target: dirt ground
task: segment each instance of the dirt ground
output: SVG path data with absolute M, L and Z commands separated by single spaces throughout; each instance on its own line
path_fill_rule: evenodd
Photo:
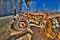
M 19 33 L 21 32 L 17 32 L 13 30 L 12 29 L 11 35 L 9 39 L 10 40 L 48 40 L 45 34 L 43 29 L 35 27 L 31 27 L 31 29 L 34 33 L 33 34 L 25 33 L 24 36 Z

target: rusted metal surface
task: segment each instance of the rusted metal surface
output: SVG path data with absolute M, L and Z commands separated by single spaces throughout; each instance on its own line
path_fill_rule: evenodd
M 53 40 L 55 37 L 55 35 L 53 31 L 52 30 L 52 24 L 49 19 L 48 16 L 49 15 L 45 12 L 35 12 L 37 13 L 31 12 L 25 12 L 24 14 L 24 11 L 21 15 L 20 13 L 16 15 L 16 19 L 19 19 L 19 17 L 21 21 L 21 17 L 23 19 L 24 17 L 24 20 L 29 20 L 27 21 L 26 22 L 30 21 L 29 22 L 29 26 L 31 27 L 26 29 L 30 29 L 30 31 L 29 31 L 27 30 L 28 31 L 24 30 L 26 31 L 27 34 L 27 31 L 29 32 L 31 32 L 32 29 L 33 34 L 32 32 L 31 35 L 31 40 L 51 40 L 49 39 Z M 16 27 L 18 27 L 17 25 Z M 23 20 L 23 22 L 24 22 L 24 21 Z M 31 25 L 32 24 L 34 25 Z M 20 24 L 20 26 L 21 26 L 21 25 Z M 19 32 L 20 32 L 20 31 L 19 30 Z M 24 31 L 23 30 L 23 32 L 24 32 Z M 26 35 L 26 34 L 25 33 L 25 35 Z
M 47 37 L 48 35 L 46 34 L 48 30 L 48 34 L 50 34 L 51 31 L 51 34 L 54 34 L 54 32 L 52 31 L 52 28 L 51 28 L 52 27 L 51 24 L 49 24 L 49 22 L 47 23 L 48 24 L 48 29 L 47 26 L 45 26 L 45 23 L 41 23 L 41 24 L 39 24 L 39 21 L 44 20 L 46 21 L 48 19 L 48 16 L 46 16 L 47 14 L 44 14 L 44 13 L 40 12 L 40 14 L 39 13 L 27 12 L 22 14 L 18 14 L 18 16 L 15 16 L 16 18 L 27 18 L 27 19 L 29 22 L 35 22 L 31 24 L 29 23 L 30 25 L 29 25 L 30 27 L 29 31 L 31 32 L 31 30 L 33 31 L 33 33 L 29 33 L 29 32 L 27 32 L 23 34 L 22 33 L 20 34 L 20 31 L 14 32 L 14 31 L 10 32 L 11 30 L 9 29 L 9 25 L 11 25 L 9 23 L 11 23 L 11 22 L 13 18 L 12 17 L 4 18 L 2 19 L 0 18 L 0 27 L 2 28 L 0 29 L 1 31 L 0 31 L 0 34 L 1 34 L 0 39 L 5 40 L 5 37 L 9 35 L 10 37 L 7 40 L 55 40 L 50 38 L 50 39 L 48 39 L 49 37 Z M 19 23 L 19 26 L 21 26 L 21 27 L 26 24 L 23 23 L 23 25 L 21 26 L 21 24 Z M 5 33 L 6 32 L 6 34 L 3 35 L 3 33 Z M 45 27 L 42 28 L 42 26 L 45 26 Z M 9 35 L 11 33 L 11 35 Z M 55 35 L 53 35 L 54 37 Z M 49 35 L 52 36 L 52 35 Z M 32 29 L 30 30 L 30 29 Z M 3 36 L 5 36 L 3 37 Z M 50 16 L 49 16 L 50 17 Z M 7 24 L 7 25 L 6 25 Z M 50 26 L 49 25 L 50 25 Z M 3 30 L 4 29 L 4 30 Z M 24 32 L 24 31 L 23 31 Z
M 31 27 L 31 29 L 32 29 L 34 33 L 32 35 L 31 40 L 48 40 L 45 33 L 44 34 L 44 29 L 43 29 L 36 27 Z

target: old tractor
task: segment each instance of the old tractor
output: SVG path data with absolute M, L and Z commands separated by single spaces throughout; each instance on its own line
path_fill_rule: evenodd
M 55 34 L 52 27 L 52 21 L 48 17 L 48 15 L 47 12 L 22 12 L 22 13 L 18 13 L 18 14 L 16 14 L 16 16 L 14 16 L 14 19 L 11 25 L 11 27 L 14 30 L 18 31 L 23 34 L 23 33 L 27 33 L 28 32 L 28 33 L 34 34 L 34 31 L 31 30 L 32 27 L 37 27 L 37 28 L 40 28 L 40 30 L 39 31 L 41 31 L 41 32 L 38 32 L 41 33 L 41 32 L 43 33 L 44 32 L 45 37 L 47 37 L 47 39 L 46 40 L 49 38 L 54 39 L 55 38 Z M 35 36 L 35 37 L 38 37 L 38 36 Z M 37 30 L 36 28 L 35 30 Z M 44 31 L 42 32 L 42 31 Z M 41 40 L 39 39 L 39 40 Z M 33 28 L 34 29 L 34 28 Z M 38 33 L 37 34 L 38 34 Z M 39 34 L 40 35 L 40 34 Z M 40 37 L 39 37 L 40 38 Z M 38 39 L 37 40 L 38 40 Z M 44 40 L 45 40 L 45 39 Z

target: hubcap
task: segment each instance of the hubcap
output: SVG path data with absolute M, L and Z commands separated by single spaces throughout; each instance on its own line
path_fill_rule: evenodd
M 26 27 L 26 23 L 24 22 L 19 22 L 18 25 L 20 28 L 25 28 Z

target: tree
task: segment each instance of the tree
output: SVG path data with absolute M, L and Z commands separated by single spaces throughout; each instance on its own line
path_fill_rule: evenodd
M 27 6 L 27 10 L 28 12 L 28 8 L 29 6 L 30 0 L 25 0 L 25 2 Z

